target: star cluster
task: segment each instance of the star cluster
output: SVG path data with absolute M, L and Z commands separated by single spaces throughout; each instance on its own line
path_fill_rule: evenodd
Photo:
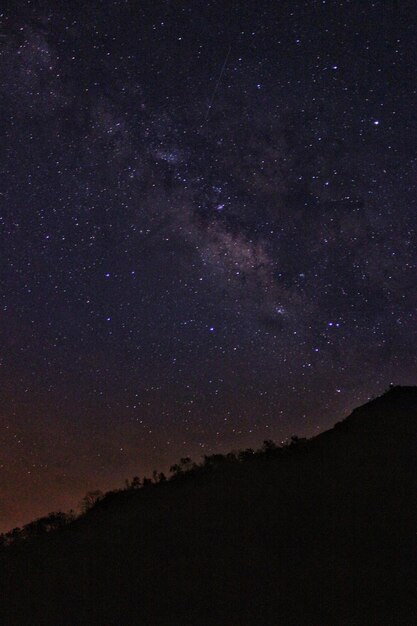
M 0 520 L 3 530 L 54 509 L 74 507 L 88 488 L 119 486 L 127 476 L 168 467 L 176 458 L 259 445 L 265 438 L 281 441 L 294 434 L 310 436 L 331 425 L 356 404 L 384 390 L 390 383 L 415 384 L 416 360 L 416 89 L 416 17 L 413 3 L 331 1 L 257 2 L 137 2 L 120 0 L 105 2 L 8 2 L 0 15 L 0 166 L 0 288 Z

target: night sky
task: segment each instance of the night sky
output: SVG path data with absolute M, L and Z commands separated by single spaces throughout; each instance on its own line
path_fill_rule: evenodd
M 332 426 L 355 406 L 395 384 L 416 384 L 416 331 L 417 18 L 415 1 L 231 1 L 189 0 L 30 2 L 2 2 L 0 31 L 0 531 L 54 510 L 76 508 L 87 490 L 121 487 L 125 478 L 166 469 L 180 458 L 259 446 L 265 438 L 280 442 L 293 435 L 311 436 Z

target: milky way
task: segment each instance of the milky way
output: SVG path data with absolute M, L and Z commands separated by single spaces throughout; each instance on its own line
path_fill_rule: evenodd
M 119 486 L 126 477 L 165 468 L 178 458 L 259 445 L 265 438 L 281 441 L 295 433 L 310 436 L 330 426 L 360 402 L 394 384 L 416 383 L 416 111 L 415 3 L 360 2 L 195 2 L 72 2 L 58 8 L 55 2 L 10 2 L 0 16 L 0 162 L 1 340 L 0 457 L 0 523 L 4 529 L 54 509 L 75 507 L 87 489 Z

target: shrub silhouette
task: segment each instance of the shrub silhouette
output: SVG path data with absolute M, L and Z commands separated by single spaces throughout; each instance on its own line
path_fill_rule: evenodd
M 102 491 L 98 490 L 88 491 L 84 497 L 81 502 L 81 508 L 84 513 L 88 511 L 94 507 L 96 503 L 102 499 L 104 495 Z

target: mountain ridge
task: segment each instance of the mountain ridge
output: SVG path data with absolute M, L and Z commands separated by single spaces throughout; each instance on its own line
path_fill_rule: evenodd
M 415 548 L 415 506 L 417 430 L 417 387 L 395 387 L 355 410 L 335 427 L 309 440 L 294 438 L 282 449 L 267 441 L 259 452 L 243 451 L 237 455 L 211 455 L 198 467 L 183 458 L 170 480 L 110 493 L 90 507 L 86 514 L 59 531 L 37 537 L 7 550 L 0 559 L 6 576 L 6 602 L 3 608 L 7 624 L 149 624 L 278 625 L 410 626 L 415 623 L 415 569 L 412 555 Z

